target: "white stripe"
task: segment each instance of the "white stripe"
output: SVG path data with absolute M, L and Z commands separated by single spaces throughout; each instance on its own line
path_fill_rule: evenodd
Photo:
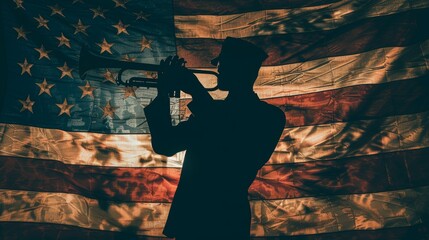
M 429 125 L 429 112 L 415 114 L 394 116 L 372 120 L 365 120 L 348 122 L 289 128 L 285 129 L 282 135 L 281 140 L 277 146 L 269 162 L 271 164 L 277 164 L 295 162 L 307 162 L 311 161 L 339 159 L 347 157 L 370 155 L 403 150 L 419 149 L 429 147 L 429 131 L 426 130 Z
M 270 98 L 297 95 L 365 84 L 378 84 L 414 78 L 428 74 L 429 70 L 429 39 L 420 43 L 405 47 L 390 47 L 377 49 L 362 53 L 344 56 L 331 57 L 300 63 L 290 64 L 278 66 L 265 66 L 260 69 L 258 78 L 255 83 L 254 89 L 260 98 Z M 213 76 L 199 75 L 198 78 L 205 86 L 213 86 Z M 217 91 L 210 94 L 216 99 L 222 99 L 226 97 L 227 92 Z M 182 94 L 183 99 L 190 98 L 190 95 Z
M 251 234 L 255 236 L 268 236 L 313 234 L 354 230 L 371 230 L 394 227 L 404 227 L 419 224 L 427 213 L 429 204 L 429 187 L 418 188 L 376 193 L 329 196 L 317 198 L 312 197 L 278 200 L 258 200 L 250 202 L 252 211 L 252 225 Z M 74 194 L 37 192 L 12 190 L 0 190 L 0 202 L 3 207 L 0 217 L 0 221 L 50 223 L 70 225 L 90 229 L 110 231 L 122 231 L 126 229 L 136 229 L 138 235 L 163 236 L 162 232 L 170 207 L 169 203 L 128 203 L 104 202 Z M 338 219 L 343 219 L 339 223 Z
M 104 134 L 80 132 L 70 132 L 54 129 L 47 129 L 22 125 L 8 124 L 0 123 L 0 155 L 57 160 L 67 164 L 76 164 L 98 166 L 133 167 L 181 167 L 182 163 L 178 156 L 167 157 L 157 154 L 153 150 L 151 144 L 151 139 L 149 134 Z
M 421 149 L 429 146 L 429 132 L 427 128 L 429 124 L 429 112 L 415 114 L 394 116 L 379 119 L 298 127 L 285 129 L 279 142 L 268 164 L 280 164 L 284 163 L 339 159 L 348 157 L 377 154 L 402 150 Z M 3 130 L 0 134 L 0 156 L 9 156 L 58 160 L 67 164 L 77 164 L 97 166 L 128 167 L 181 167 L 185 152 L 181 152 L 171 157 L 162 156 L 154 153 L 151 146 L 149 135 L 124 135 L 64 132 L 66 131 L 8 124 L 0 124 Z

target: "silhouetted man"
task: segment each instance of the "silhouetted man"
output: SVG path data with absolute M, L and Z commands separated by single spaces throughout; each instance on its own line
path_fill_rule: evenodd
M 257 77 L 260 66 L 267 57 L 265 52 L 250 42 L 228 37 L 224 42 L 219 56 L 211 61 L 219 69 L 218 88 L 229 92 L 227 98 L 221 101 L 213 99 L 194 75 L 184 67 L 184 60 L 177 57 L 170 57 L 160 62 L 166 70 L 159 78 L 158 95 L 145 111 L 151 132 L 154 151 L 160 154 L 170 156 L 180 151 L 187 150 L 179 182 L 164 230 L 164 234 L 169 237 L 174 237 L 178 240 L 202 239 L 231 239 L 238 240 L 250 238 L 251 213 L 248 198 L 248 189 L 255 178 L 258 170 L 268 161 L 279 139 L 285 124 L 285 116 L 281 110 L 260 100 L 253 90 L 253 85 Z M 171 124 L 168 91 L 178 88 L 192 96 L 192 102 L 187 105 L 192 113 L 189 119 L 175 126 Z

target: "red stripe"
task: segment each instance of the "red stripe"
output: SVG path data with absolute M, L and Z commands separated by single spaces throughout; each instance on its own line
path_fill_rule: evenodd
M 260 170 L 255 181 L 250 187 L 249 194 L 252 199 L 280 199 L 341 194 L 348 194 L 387 191 L 426 185 L 429 183 L 429 161 L 426 161 L 429 154 L 429 148 L 424 149 L 397 152 L 368 156 L 356 157 L 338 160 L 308 162 L 279 165 L 267 165 Z M 74 193 L 93 198 L 109 201 L 158 202 L 171 202 L 180 176 L 180 169 L 170 168 L 123 168 L 68 165 L 55 161 L 6 157 L 1 157 L 0 180 L 0 188 L 22 190 Z
M 429 76 L 425 76 L 420 78 L 404 81 L 397 81 L 388 83 L 373 85 L 361 85 L 319 92 L 280 98 L 266 99 L 265 101 L 271 104 L 279 107 L 285 112 L 287 121 L 286 126 L 291 127 L 351 121 L 362 120 L 422 112 L 429 110 Z
M 407 227 L 391 228 L 375 230 L 346 231 L 342 232 L 335 232 L 323 234 L 296 236 L 268 237 L 262 237 L 252 238 L 252 240 L 429 240 L 429 227 L 427 223 Z
M 157 202 L 171 202 L 177 186 L 181 169 L 177 168 L 148 168 L 100 167 L 64 164 L 64 163 L 57 161 L 37 159 L 28 159 L 12 157 L 0 157 L 2 164 L 0 171 L 2 177 L 0 180 L 0 188 L 20 190 L 58 192 L 73 193 L 92 198 L 116 201 Z
M 264 101 L 276 106 L 283 110 L 286 116 L 286 127 L 293 127 L 351 121 L 371 119 L 397 115 L 410 114 L 429 111 L 429 75 L 422 77 L 405 81 L 397 81 L 388 83 L 368 85 L 360 85 L 306 94 L 268 99 L 263 99 Z M 181 109 L 181 119 L 187 119 L 185 108 L 191 99 L 182 99 L 180 103 Z
M 33 240 L 40 239 L 47 240 L 132 240 L 170 240 L 170 238 L 143 236 L 136 235 L 134 232 L 135 229 L 123 229 L 119 232 L 95 230 L 93 229 L 88 229 L 74 226 L 46 223 L 9 222 L 0 222 L 0 239 L 7 240 L 26 240 L 24 239 Z
M 221 2 L 221 3 L 217 0 L 174 0 L 174 15 L 220 15 L 240 13 L 272 9 L 283 9 L 303 7 L 322 5 L 340 1 L 338 0 L 308 0 L 304 1 L 300 0 L 290 0 L 286 1 L 278 0 L 249 0 L 245 1 L 239 0 L 230 0 Z
M 88 229 L 72 226 L 55 224 L 39 223 L 11 222 L 0 222 L 0 236 L 5 240 L 27 240 L 41 239 L 64 240 L 68 239 L 91 240 L 99 239 L 108 240 L 122 240 L 126 239 L 143 240 L 170 240 L 170 238 L 150 237 L 135 235 L 132 229 L 125 229 L 121 232 L 113 232 Z M 378 240 L 382 239 L 395 240 L 402 240 L 406 239 L 413 240 L 418 240 L 429 239 L 429 227 L 427 223 L 407 227 L 391 228 L 375 230 L 345 231 L 322 234 L 295 236 L 273 237 L 255 237 L 250 239 L 255 240 L 336 240 L 353 239 L 358 240 L 362 239 L 369 240 Z M 226 235 L 221 240 L 230 239 Z
M 264 65 L 277 65 L 307 61 L 332 56 L 350 55 L 384 47 L 403 46 L 410 45 L 428 38 L 429 36 L 429 28 L 426 27 L 426 23 L 429 22 L 429 9 L 415 10 L 387 16 L 365 19 L 333 30 L 303 33 L 294 33 L 290 34 L 261 36 L 245 38 L 247 40 L 263 48 L 269 54 L 269 58 L 264 62 Z M 186 59 L 188 67 L 212 67 L 209 61 L 218 55 L 223 40 L 219 39 L 183 39 L 177 38 L 177 45 L 178 55 Z
M 386 191 L 429 185 L 429 177 L 426 173 L 429 169 L 429 161 L 426 160 L 429 153 L 429 148 L 426 149 L 414 150 L 366 156 L 356 157 L 326 161 L 319 161 L 278 165 L 264 166 L 251 186 L 249 192 L 252 199 L 277 199 L 332 195 L 365 193 Z

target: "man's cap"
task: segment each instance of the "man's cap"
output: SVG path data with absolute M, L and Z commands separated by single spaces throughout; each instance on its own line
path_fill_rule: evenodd
M 211 65 L 217 66 L 221 59 L 235 60 L 243 62 L 252 63 L 256 63 L 260 64 L 269 56 L 261 48 L 250 42 L 240 39 L 231 37 L 227 37 L 223 42 L 221 51 L 219 55 L 215 58 L 211 60 Z

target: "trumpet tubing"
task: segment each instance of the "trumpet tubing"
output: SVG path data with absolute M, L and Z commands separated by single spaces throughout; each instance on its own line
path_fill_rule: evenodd
M 156 72 L 160 73 L 162 70 L 160 65 L 143 63 L 139 63 L 123 61 L 109 59 L 92 54 L 86 47 L 82 47 L 80 54 L 79 63 L 79 74 L 82 80 L 86 78 L 86 73 L 90 70 L 100 68 L 117 68 L 121 69 L 118 74 L 116 81 L 118 85 L 130 86 L 145 87 L 157 87 L 157 81 L 151 78 L 133 77 L 128 80 L 124 81 L 122 79 L 122 75 L 124 71 L 129 70 L 139 70 Z M 213 75 L 216 77 L 219 75 L 213 71 L 194 69 L 188 69 L 192 72 L 196 74 L 206 74 Z M 205 88 L 209 91 L 213 91 L 217 89 L 217 86 L 212 88 Z

